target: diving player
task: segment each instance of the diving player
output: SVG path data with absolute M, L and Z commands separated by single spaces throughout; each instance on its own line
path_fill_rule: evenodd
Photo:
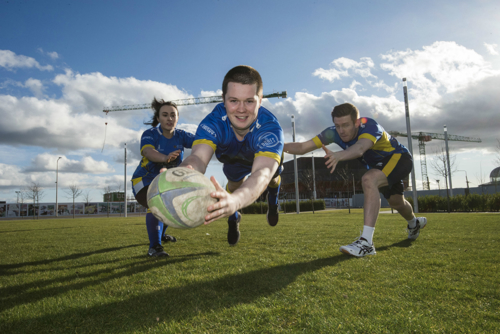
M 284 141 L 283 131 L 275 116 L 261 105 L 263 94 L 262 80 L 260 74 L 253 68 L 249 66 L 237 66 L 230 70 L 226 75 L 223 81 L 222 90 L 223 103 L 218 104 L 213 110 L 199 125 L 196 133 L 191 155 L 182 162 L 181 166 L 190 167 L 205 174 L 206 168 L 214 153 L 219 161 L 223 163 L 223 171 L 228 180 L 227 188 L 223 189 L 212 175 L 211 179 L 217 190 L 210 195 L 220 200 L 207 208 L 208 213 L 204 224 L 208 224 L 222 217 L 228 217 L 228 243 L 235 246 L 240 239 L 239 223 L 242 215 L 237 211 L 253 203 L 264 191 L 267 186 L 268 194 L 268 204 L 267 221 L 270 226 L 275 226 L 278 222 L 278 196 L 281 179 L 280 174 L 283 169 L 282 153 Z
M 181 163 L 184 153 L 184 148 L 191 148 L 194 140 L 194 135 L 183 130 L 175 128 L 179 119 L 179 113 L 175 103 L 158 100 L 155 98 L 152 103 L 152 107 L 155 112 L 150 122 L 145 124 L 153 126 L 142 134 L 141 141 L 141 150 L 142 160 L 134 173 L 132 178 L 133 192 L 138 203 L 147 208 L 147 191 L 151 182 L 160 172 L 160 168 L 169 168 L 176 167 Z M 149 210 L 146 216 L 146 225 L 150 243 L 148 255 L 154 257 L 168 256 L 162 246 L 161 241 L 169 241 L 176 242 L 176 238 L 165 234 L 165 231 L 168 226 L 159 221 Z
M 322 147 L 326 154 L 325 163 L 332 174 L 339 161 L 352 160 L 357 158 L 370 169 L 362 176 L 362 184 L 364 195 L 364 227 L 361 236 L 351 244 L 339 248 L 341 252 L 358 257 L 376 254 L 373 239 L 374 230 L 380 208 L 380 198 L 379 191 L 387 199 L 391 208 L 396 209 L 401 216 L 408 222 L 408 239 L 414 240 L 419 236 L 420 230 L 426 226 L 427 220 L 423 217 L 415 217 L 412 207 L 404 198 L 403 179 L 412 171 L 412 157 L 406 148 L 387 132 L 374 120 L 370 118 L 360 118 L 358 109 L 352 104 L 346 103 L 335 107 L 332 112 L 332 119 L 334 124 L 309 141 L 297 143 L 285 143 L 284 151 L 291 154 L 304 154 Z M 344 151 L 334 152 L 324 147 L 334 142 L 339 145 Z

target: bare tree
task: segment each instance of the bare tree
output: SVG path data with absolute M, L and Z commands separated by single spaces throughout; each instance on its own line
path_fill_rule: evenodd
M 24 193 L 27 198 L 31 198 L 33 201 L 33 219 L 35 219 L 35 213 L 37 213 L 38 212 L 38 216 L 39 218 L 39 209 L 38 211 L 39 205 L 40 200 L 44 195 L 44 191 L 40 184 L 35 182 L 32 182 L 32 184 L 26 187 L 24 191 Z
M 441 145 L 441 148 L 435 150 L 433 159 L 430 161 L 430 165 L 437 175 L 444 177 L 446 182 L 446 188 L 448 191 L 448 177 L 447 156 L 445 147 Z M 450 155 L 450 169 L 452 173 L 456 172 L 458 168 L 457 169 L 456 162 L 456 156 L 451 154 Z
M 91 200 L 91 194 L 90 196 L 91 190 L 87 190 L 82 192 L 82 196 L 83 198 L 87 205 L 88 204 L 89 204 Z
M 308 191 L 311 193 L 311 198 L 313 198 L 312 193 L 313 195 L 314 185 L 314 179 L 312 169 L 306 169 L 300 172 L 300 181 L 301 179 L 303 185 L 306 189 Z
M 69 191 L 66 191 L 67 197 L 73 199 L 73 218 L 75 218 L 75 199 L 79 197 L 82 193 L 82 190 L 79 189 L 77 185 L 74 184 L 69 186 Z
M 88 215 L 91 212 L 88 212 L 87 207 L 88 207 L 91 200 L 91 194 L 90 196 L 91 190 L 85 190 L 87 191 L 83 191 L 82 195 L 86 205 L 85 208 L 85 213 L 86 211 Z
M 103 188 L 103 192 L 105 199 L 107 203 L 107 215 L 109 218 L 110 207 L 109 203 L 111 199 L 111 194 L 112 190 L 111 186 L 108 185 Z

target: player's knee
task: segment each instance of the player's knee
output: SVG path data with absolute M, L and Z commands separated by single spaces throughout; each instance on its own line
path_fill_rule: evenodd
M 269 186 L 273 188 L 276 187 L 277 187 L 281 180 L 280 175 L 278 175 L 278 176 L 272 179 L 271 180 L 269 184 Z
M 365 173 L 362 177 L 361 181 L 364 188 L 367 187 L 376 187 L 376 179 L 369 173 Z

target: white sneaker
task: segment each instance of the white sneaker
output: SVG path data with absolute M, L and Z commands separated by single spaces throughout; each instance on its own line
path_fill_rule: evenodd
M 368 255 L 375 255 L 376 253 L 375 248 L 373 244 L 370 245 L 366 240 L 360 237 L 350 245 L 342 246 L 340 247 L 340 251 L 346 254 L 351 255 L 357 257 L 362 257 Z
M 408 233 L 408 239 L 410 239 L 414 240 L 418 238 L 421 229 L 422 229 L 426 226 L 427 222 L 427 219 L 424 217 L 417 217 L 416 220 L 416 226 L 413 228 L 411 228 L 407 227 Z

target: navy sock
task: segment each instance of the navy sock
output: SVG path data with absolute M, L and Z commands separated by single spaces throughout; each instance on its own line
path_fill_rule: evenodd
M 161 235 L 163 226 L 163 223 L 158 220 L 152 213 L 147 213 L 146 216 L 146 225 L 149 239 L 150 243 L 150 248 L 157 244 L 161 244 Z
M 274 188 L 269 186 L 267 187 L 268 193 L 268 203 L 277 205 L 278 204 L 279 192 L 281 181 L 281 179 L 280 178 L 280 183 L 275 187 Z
M 233 215 L 229 216 L 228 220 L 231 221 L 235 221 L 237 220 L 239 215 L 238 211 L 236 211 Z

